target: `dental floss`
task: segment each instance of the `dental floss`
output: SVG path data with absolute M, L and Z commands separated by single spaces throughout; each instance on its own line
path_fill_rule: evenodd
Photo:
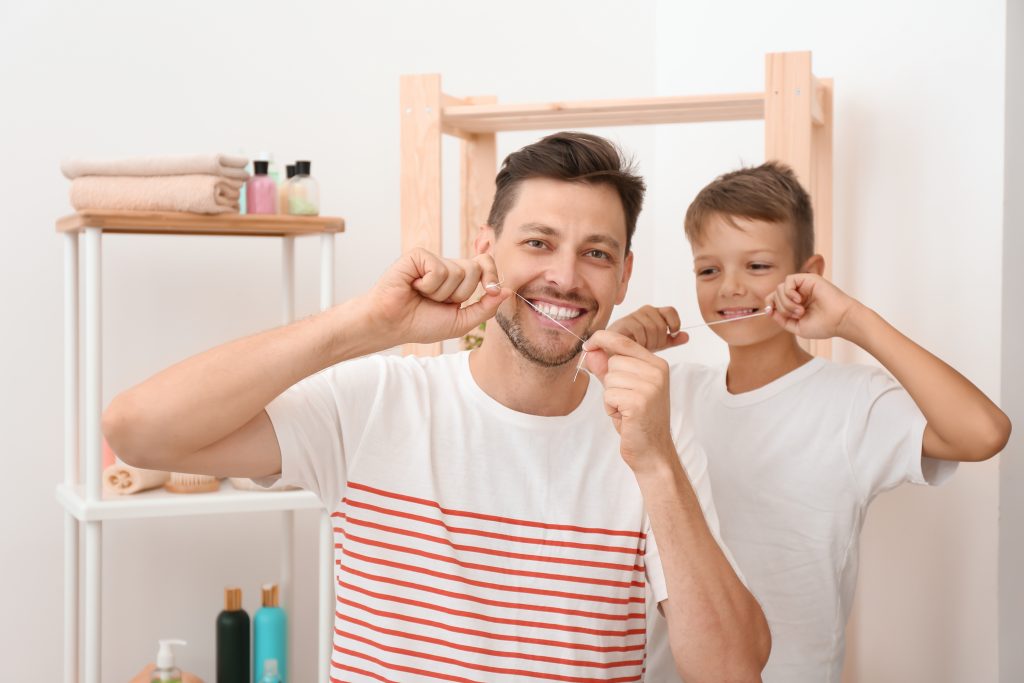
M 669 332 L 669 336 L 673 337 L 677 336 L 679 332 L 703 327 L 709 327 L 715 325 L 742 320 L 760 316 L 769 315 L 773 312 L 773 307 L 767 306 L 764 311 L 747 315 L 705 323 L 698 324 L 682 327 L 675 332 Z
M 531 302 L 517 292 L 512 292 L 532 308 L 549 319 L 569 334 L 581 341 L 584 346 L 580 360 L 573 378 L 573 382 L 575 382 L 582 368 L 587 351 L 585 347 L 586 340 L 578 336 L 550 315 L 540 309 Z M 496 283 L 489 283 L 483 287 L 490 289 L 500 287 L 501 282 Z

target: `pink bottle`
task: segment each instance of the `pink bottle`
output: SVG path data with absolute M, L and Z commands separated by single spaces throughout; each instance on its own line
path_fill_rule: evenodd
M 267 175 L 269 162 L 256 160 L 254 164 L 254 176 L 246 183 L 246 198 L 247 214 L 276 214 L 278 210 L 278 196 L 276 184 L 272 178 Z

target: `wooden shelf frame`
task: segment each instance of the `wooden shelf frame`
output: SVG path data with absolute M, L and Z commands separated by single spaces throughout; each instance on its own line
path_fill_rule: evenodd
M 498 104 L 495 96 L 454 97 L 442 91 L 440 74 L 403 75 L 400 80 L 401 154 L 401 242 L 403 252 L 418 246 L 442 254 L 442 188 L 441 143 L 443 134 L 460 138 L 460 257 L 472 256 L 476 230 L 486 222 L 495 188 L 494 179 L 497 169 L 496 136 L 498 132 L 530 130 L 561 130 L 597 127 L 749 120 L 765 121 L 765 160 L 778 160 L 791 166 L 812 197 L 815 214 L 816 251 L 826 257 L 826 277 L 830 276 L 832 251 L 833 80 L 813 76 L 811 52 L 768 53 L 765 58 L 765 85 L 764 92 L 521 104 Z M 440 353 L 441 344 L 408 345 L 407 351 L 424 355 Z M 813 353 L 828 357 L 831 353 L 830 341 L 810 343 Z
M 317 680 L 328 681 L 334 617 L 334 542 L 330 516 L 313 494 L 302 491 L 272 492 L 243 492 L 225 483 L 219 492 L 200 494 L 167 494 L 149 491 L 121 500 L 104 500 L 101 487 L 102 337 L 102 233 L 181 235 L 209 235 L 281 238 L 282 254 L 283 323 L 294 321 L 295 267 L 295 237 L 303 235 L 320 234 L 320 306 L 323 311 L 334 303 L 335 234 L 344 230 L 344 219 L 329 217 L 267 216 L 224 214 L 215 216 L 185 213 L 112 211 L 84 211 L 59 219 L 56 226 L 64 243 L 64 481 L 57 486 L 56 497 L 64 509 L 64 683 L 101 683 L 103 526 L 112 520 L 275 510 L 280 515 L 282 546 L 279 582 L 286 611 L 293 605 L 294 511 L 320 508 L 319 642 Z

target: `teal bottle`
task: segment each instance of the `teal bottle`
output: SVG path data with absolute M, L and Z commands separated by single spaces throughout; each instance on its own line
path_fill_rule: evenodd
M 279 589 L 277 584 L 269 584 L 262 587 L 262 607 L 256 611 L 253 620 L 253 683 L 260 683 L 264 676 L 264 663 L 268 660 L 276 660 L 277 673 L 282 683 L 287 683 L 287 615 L 279 605 Z
M 248 614 L 242 608 L 242 593 L 240 588 L 225 588 L 225 609 L 218 615 L 216 623 L 216 683 L 251 683 L 250 665 L 251 661 L 250 644 L 250 620 Z

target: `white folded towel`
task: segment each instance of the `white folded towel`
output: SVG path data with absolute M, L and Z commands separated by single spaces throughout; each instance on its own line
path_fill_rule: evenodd
M 245 168 L 249 160 L 244 157 L 221 154 L 206 154 L 204 155 L 181 155 L 127 158 L 106 160 L 86 159 L 68 159 L 61 163 L 61 170 L 68 180 L 90 175 L 107 176 L 147 176 L 192 175 L 200 174 L 215 175 L 245 181 L 250 177 Z

